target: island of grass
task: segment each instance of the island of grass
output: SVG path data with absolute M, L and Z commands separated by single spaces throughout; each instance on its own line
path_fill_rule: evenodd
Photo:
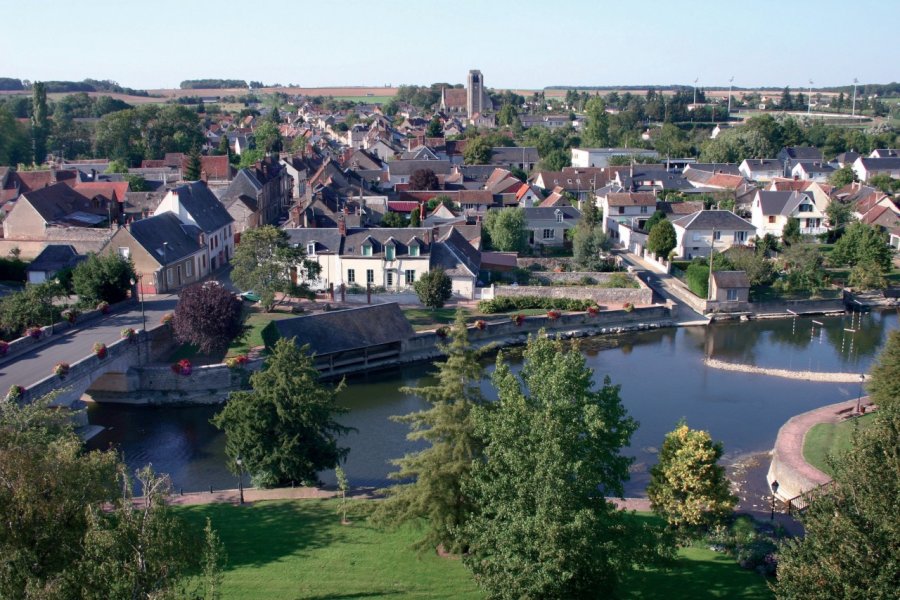
M 431 552 L 420 553 L 410 547 L 422 534 L 415 527 L 378 528 L 367 519 L 374 501 L 350 500 L 350 525 L 341 526 L 338 500 L 263 501 L 244 507 L 225 504 L 180 507 L 175 509 L 196 526 L 202 528 L 208 516 L 224 544 L 228 557 L 222 588 L 222 599 L 305 598 L 483 598 L 466 568 L 458 558 L 442 558 Z M 699 546 L 680 549 L 676 562 L 669 568 L 646 569 L 632 573 L 622 583 L 623 598 L 744 598 L 750 600 L 772 598 L 765 579 L 750 571 L 740 569 L 733 559 Z M 634 515 L 636 519 L 653 521 L 650 515 Z
M 875 415 L 869 414 L 860 417 L 837 423 L 820 423 L 813 426 L 806 434 L 803 441 L 803 457 L 805 461 L 829 476 L 833 476 L 833 471 L 828 462 L 828 457 L 837 455 L 849 449 L 853 432 L 856 427 L 865 428 L 871 425 Z

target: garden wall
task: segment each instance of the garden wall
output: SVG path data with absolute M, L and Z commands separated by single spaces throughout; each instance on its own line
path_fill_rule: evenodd
M 537 296 L 556 298 L 569 298 L 583 300 L 592 300 L 601 305 L 610 305 L 630 303 L 636 305 L 648 305 L 653 303 L 653 292 L 646 284 L 635 277 L 631 278 L 640 286 L 636 288 L 605 288 L 597 285 L 575 286 L 528 286 L 524 285 L 510 286 L 492 286 L 493 293 L 488 295 L 482 294 L 482 298 Z M 555 273 L 540 273 L 540 277 L 563 283 L 576 283 L 586 277 L 590 277 L 599 283 L 607 282 L 613 274 L 596 272 L 568 272 Z

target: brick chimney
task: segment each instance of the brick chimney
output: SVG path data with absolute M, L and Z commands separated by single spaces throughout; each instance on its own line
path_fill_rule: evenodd
M 338 230 L 341 237 L 346 237 L 347 234 L 346 221 L 342 214 L 338 219 Z

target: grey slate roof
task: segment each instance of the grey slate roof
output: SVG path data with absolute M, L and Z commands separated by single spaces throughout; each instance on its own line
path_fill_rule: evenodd
M 738 164 L 733 163 L 695 163 L 685 165 L 684 172 L 693 171 L 701 171 L 711 173 L 723 173 L 733 175 L 741 175 Z
M 493 147 L 490 162 L 493 164 L 528 163 L 535 163 L 541 160 L 536 147 Z
M 673 220 L 673 225 L 679 226 L 687 230 L 720 230 L 751 231 L 756 229 L 751 223 L 729 211 L 721 210 L 704 210 Z
M 108 207 L 96 207 L 90 200 L 65 183 L 58 183 L 21 194 L 33 207 L 47 223 L 51 223 L 70 220 L 72 215 L 76 215 L 80 213 L 97 216 L 100 221 L 106 220 L 108 215 Z
M 74 247 L 70 245 L 56 244 L 51 244 L 46 246 L 34 260 L 29 265 L 27 271 L 32 272 L 56 272 L 62 269 L 73 266 L 87 257 L 79 256 Z
M 481 258 L 480 254 L 466 239 L 463 235 L 454 228 L 451 228 L 448 234 L 432 246 L 430 268 L 440 267 L 450 276 L 464 276 L 477 277 L 480 270 Z
M 238 172 L 222 195 L 223 200 L 236 198 L 241 195 L 244 195 L 254 199 L 258 197 L 263 188 L 263 186 L 252 171 L 247 168 L 241 168 Z
M 235 221 L 223 205 L 201 180 L 181 186 L 173 190 L 178 196 L 180 203 L 204 232 L 212 233 Z
M 779 154 L 794 160 L 822 160 L 822 153 L 818 148 L 809 146 L 803 147 L 797 146 L 799 147 L 784 147 Z
M 388 303 L 336 311 L 331 311 L 313 315 L 273 321 L 272 325 L 281 337 L 294 340 L 299 346 L 309 345 L 310 351 L 320 356 L 372 346 L 402 341 L 413 336 L 414 332 L 397 303 Z
M 874 170 L 878 171 L 883 170 L 896 170 L 900 169 L 900 157 L 874 158 L 861 157 L 859 160 L 866 170 Z
M 556 220 L 556 211 L 562 211 L 564 221 L 574 220 L 576 221 L 580 219 L 581 213 L 578 209 L 570 206 L 561 206 L 557 207 L 543 207 L 523 208 L 524 213 L 527 221 L 552 220 Z
M 408 249 L 415 241 L 419 246 L 419 256 L 428 256 L 432 245 L 424 241 L 431 236 L 431 230 L 427 228 L 382 228 L 361 228 L 349 229 L 343 243 L 342 255 L 362 256 L 362 245 L 368 240 L 372 245 L 372 257 L 382 256 L 384 252 L 384 246 L 390 242 L 394 243 L 396 256 L 408 255 Z
M 766 216 L 771 215 L 790 215 L 799 204 L 804 200 L 810 199 L 805 193 L 794 191 L 767 191 L 761 190 L 758 193 L 762 214 Z
M 315 242 L 316 246 L 316 253 L 340 254 L 342 249 L 342 243 L 343 239 L 337 228 L 293 228 L 283 230 L 287 233 L 290 244 L 301 248 L 305 250 L 310 242 Z
M 129 231 L 136 241 L 161 265 L 171 264 L 199 251 L 200 247 L 198 238 L 200 232 L 197 227 L 183 224 L 174 213 L 162 213 L 162 214 L 133 222 L 129 227 Z
M 387 167 L 391 176 L 409 176 L 415 171 L 421 169 L 427 169 L 432 171 L 437 175 L 441 174 L 445 175 L 450 173 L 452 167 L 449 160 L 395 160 L 387 162 Z
M 746 159 L 744 161 L 751 172 L 756 171 L 783 170 L 783 164 L 778 159 Z
M 750 288 L 750 283 L 745 271 L 714 271 L 712 276 L 717 287 L 721 289 L 730 288 Z

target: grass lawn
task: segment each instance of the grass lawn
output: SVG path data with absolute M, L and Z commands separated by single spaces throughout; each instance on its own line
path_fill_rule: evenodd
M 870 425 L 875 415 L 868 414 L 861 417 L 837 423 L 821 423 L 813 426 L 807 433 L 803 442 L 803 458 L 810 464 L 828 475 L 834 475 L 827 463 L 826 457 L 830 455 L 836 455 L 849 449 L 853 430 L 857 425 L 864 428 Z
M 406 308 L 401 310 L 412 326 L 414 330 L 419 331 L 432 329 L 439 325 L 443 325 L 453 323 L 455 319 L 456 307 L 445 307 L 440 309 L 418 308 Z M 464 308 L 467 321 L 476 320 L 471 310 Z
M 302 500 L 293 501 L 261 502 L 247 508 L 221 504 L 176 508 L 178 512 L 200 528 L 210 518 L 226 549 L 228 560 L 223 583 L 223 600 L 283 598 L 290 599 L 384 597 L 425 599 L 430 598 L 483 598 L 461 560 L 441 558 L 430 552 L 418 553 L 410 547 L 420 534 L 415 528 L 382 529 L 374 527 L 365 519 L 372 502 L 361 500 L 351 501 L 351 526 L 340 526 L 336 500 Z M 670 568 L 647 569 L 632 574 L 623 582 L 622 597 L 638 599 L 665 598 L 722 598 L 765 599 L 772 598 L 764 579 L 752 572 L 740 569 L 732 559 L 703 548 L 688 548 L 679 552 L 677 562 Z M 639 519 L 654 519 L 649 515 L 638 515 Z
M 257 305 L 246 307 L 244 325 L 248 328 L 243 336 L 232 341 L 226 353 L 225 357 L 245 354 L 254 347 L 265 345 L 262 338 L 262 330 L 272 321 L 298 316 L 290 312 L 290 310 L 282 307 L 276 308 L 275 312 L 269 313 L 264 312 Z

